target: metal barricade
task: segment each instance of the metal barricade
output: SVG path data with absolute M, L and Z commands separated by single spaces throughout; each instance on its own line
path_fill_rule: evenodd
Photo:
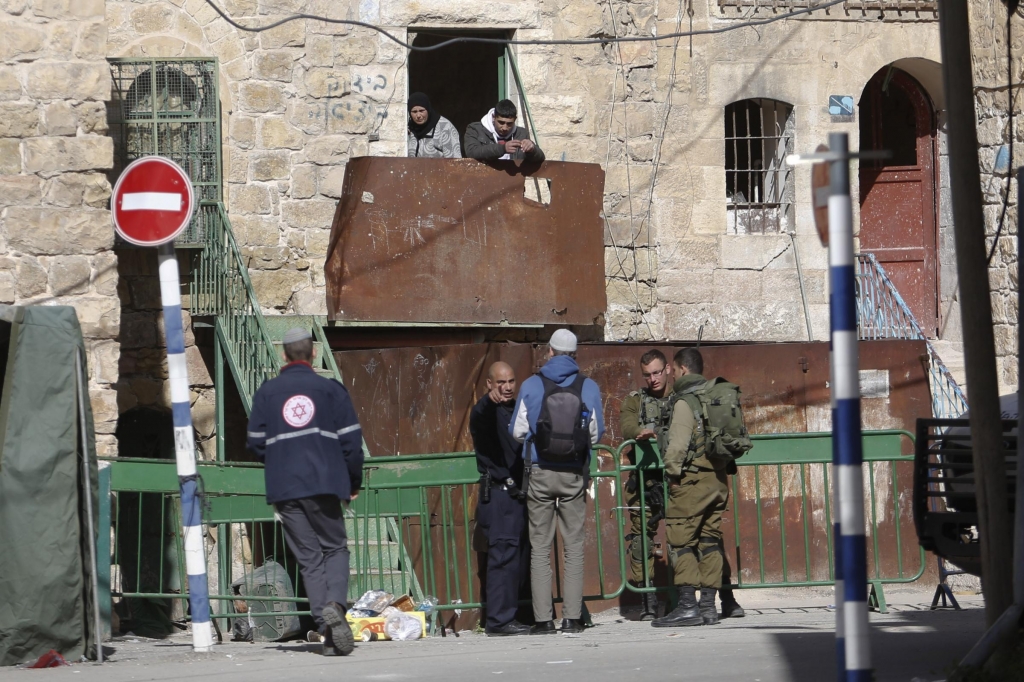
M 478 587 L 480 564 L 473 547 L 478 476 L 473 452 L 367 458 L 363 490 L 345 514 L 351 555 L 350 599 L 374 588 L 415 598 L 436 597 L 438 612 L 484 607 Z M 831 485 L 831 435 L 827 433 L 754 435 L 755 448 L 737 462 L 740 472 L 732 478 L 729 529 L 737 589 L 830 586 L 833 580 Z M 301 573 L 286 549 L 280 524 L 265 501 L 262 466 L 248 463 L 200 462 L 206 534 L 215 615 L 223 624 L 241 616 L 242 603 L 271 604 L 271 610 L 248 613 L 248 617 L 303 615 L 306 599 L 254 595 L 253 573 L 269 559 L 282 565 L 298 594 Z M 112 459 L 109 489 L 116 497 L 113 525 L 112 593 L 115 598 L 178 601 L 176 618 L 185 619 L 186 582 L 179 528 L 176 474 L 172 460 Z M 644 587 L 627 582 L 627 512 L 636 511 L 646 525 L 644 478 L 664 469 L 656 447 L 649 447 L 637 465 L 623 464 L 623 455 L 633 440 L 616 447 L 596 446 L 590 465 L 586 600 L 608 600 L 629 592 L 665 591 L 671 585 L 654 585 L 644 562 Z M 925 572 L 925 550 L 913 546 L 911 495 L 912 455 L 902 454 L 905 431 L 864 432 L 870 580 L 878 609 L 885 610 L 883 584 L 913 582 Z M 623 508 L 625 477 L 637 471 L 641 503 L 635 510 Z M 650 548 L 643 537 L 644 557 Z M 559 575 L 557 558 L 552 569 Z
M 737 461 L 738 473 L 732 477 L 729 508 L 732 518 L 725 535 L 732 534 L 733 587 L 738 589 L 833 586 L 834 578 L 831 478 L 831 432 L 751 435 L 755 448 Z M 912 516 L 913 454 L 903 454 L 903 449 L 912 450 L 914 435 L 904 430 L 864 431 L 866 526 L 871 607 L 887 612 L 883 585 L 914 582 L 923 575 L 926 565 L 926 551 L 917 545 Z M 645 446 L 653 454 L 635 466 L 621 465 L 623 473 L 635 469 L 648 474 L 662 465 L 655 445 Z M 667 588 L 647 588 L 627 584 L 628 591 L 643 592 Z M 641 524 L 646 522 L 647 508 L 640 506 Z M 620 452 L 634 443 L 629 441 L 620 445 Z M 648 572 L 645 564 L 642 569 L 647 583 Z

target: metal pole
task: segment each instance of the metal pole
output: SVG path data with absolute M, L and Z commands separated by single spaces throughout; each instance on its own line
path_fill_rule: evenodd
M 224 350 L 220 338 L 215 329 L 214 337 L 215 357 L 215 379 L 216 444 L 217 462 L 226 461 L 225 440 Z M 230 560 L 230 524 L 219 524 L 217 531 L 218 571 L 218 592 L 223 595 L 230 594 L 229 587 L 231 581 Z M 231 602 L 221 600 L 219 609 L 221 614 L 227 614 L 231 609 Z M 220 624 L 227 630 L 230 626 L 230 620 L 224 619 Z
M 808 337 L 808 341 L 813 342 L 814 340 L 804 281 L 797 243 L 795 239 L 795 232 L 789 233 L 793 248 L 796 267 L 803 308 Z
M 861 414 L 858 365 L 859 361 L 855 294 L 854 249 L 849 174 L 850 161 L 847 133 L 831 133 L 829 137 L 829 149 L 839 157 L 831 162 L 828 210 L 829 223 L 830 308 L 832 361 L 831 365 L 832 383 L 831 397 L 836 486 L 838 490 L 839 534 L 837 538 L 837 561 L 841 566 L 841 573 L 836 574 L 842 585 L 842 634 L 845 642 L 845 682 L 868 682 L 873 679 L 870 651 L 867 605 L 866 549 L 863 490 Z M 837 580 L 837 603 L 840 598 Z
M 968 5 L 966 0 L 942 0 L 938 5 L 943 78 L 947 105 L 949 164 L 958 280 L 961 298 L 960 312 L 963 330 L 973 459 L 975 471 L 982 567 L 987 623 L 991 627 L 1012 602 L 1013 578 L 1011 551 L 1013 540 L 1008 509 L 1005 462 L 994 347 L 994 340 L 980 180 Z
M 1021 388 L 1024 384 L 1024 367 L 1020 363 L 1020 358 L 1024 358 L 1024 336 L 1018 331 L 1018 389 L 1017 394 L 1018 427 L 1015 500 L 1024 500 L 1024 437 L 1024 415 L 1022 411 Z M 1015 504 L 1013 588 L 1014 604 L 1024 605 L 1024 504 Z M 1024 263 L 1024 213 L 1018 207 L 1017 264 Z M 1024 330 L 1024 309 L 1018 303 L 1018 330 Z M 1017 188 L 1024 187 L 1024 165 L 1017 170 Z
M 173 243 L 165 243 L 158 247 L 159 272 L 172 406 L 176 460 L 183 522 L 183 535 L 192 625 L 193 647 L 196 652 L 212 651 L 213 643 L 200 499 L 197 494 L 198 482 L 188 377 L 185 353 L 178 266 Z
M 80 428 L 79 437 L 82 453 L 83 484 L 85 488 L 85 503 L 87 522 L 86 534 L 91 563 L 91 584 L 93 595 L 94 625 L 94 634 L 97 660 L 100 664 L 104 663 L 102 645 L 102 624 L 99 600 L 99 590 L 97 570 L 98 567 L 92 499 L 92 482 L 89 464 L 89 448 L 87 442 L 88 432 L 84 397 L 87 389 L 83 377 L 83 365 L 80 348 L 76 348 L 75 357 L 76 382 Z

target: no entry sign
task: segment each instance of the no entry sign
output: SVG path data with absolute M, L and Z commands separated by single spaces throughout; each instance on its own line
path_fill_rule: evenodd
M 185 171 L 171 160 L 157 156 L 149 156 L 134 161 L 123 172 L 115 184 L 112 200 L 112 217 L 117 233 L 128 242 L 141 246 L 156 246 L 173 240 L 189 223 L 195 204 L 193 187 Z

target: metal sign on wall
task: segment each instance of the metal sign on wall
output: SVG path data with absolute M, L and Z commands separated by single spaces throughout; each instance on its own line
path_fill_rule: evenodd
M 602 325 L 606 308 L 603 219 L 604 171 L 596 164 L 553 162 L 516 166 L 510 162 L 483 163 L 474 160 L 364 157 L 351 160 L 346 168 L 343 192 L 335 214 L 325 270 L 330 320 L 444 323 Z

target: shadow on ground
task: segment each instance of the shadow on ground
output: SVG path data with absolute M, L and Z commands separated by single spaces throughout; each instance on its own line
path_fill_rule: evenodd
M 965 655 L 985 630 L 983 609 L 969 609 L 962 611 L 901 611 L 871 625 L 871 655 L 877 682 L 909 682 L 916 677 L 931 680 L 943 679 L 956 662 Z M 836 647 L 834 634 L 797 627 L 774 635 L 775 641 L 788 663 L 791 681 L 796 682 L 819 682 L 836 678 Z M 766 629 L 780 630 L 777 626 Z

